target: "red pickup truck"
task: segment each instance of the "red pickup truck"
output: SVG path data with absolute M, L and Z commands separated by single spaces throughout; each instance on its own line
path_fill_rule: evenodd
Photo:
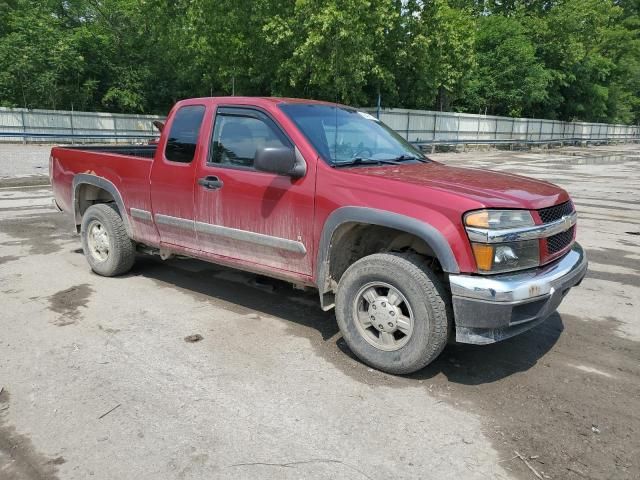
M 576 212 L 567 192 L 549 183 L 492 171 L 449 167 L 431 160 L 371 115 L 343 105 L 299 99 L 231 97 L 191 99 L 178 102 L 170 113 L 157 145 L 137 146 L 55 147 L 51 152 L 50 173 L 57 206 L 73 216 L 86 258 L 94 272 L 108 277 L 123 274 L 132 267 L 137 252 L 188 256 L 290 281 L 297 285 L 317 288 L 323 310 L 335 308 L 338 325 L 349 347 L 366 364 L 397 375 L 416 371 L 437 358 L 449 340 L 478 344 L 492 343 L 525 331 L 549 317 L 571 287 L 580 284 L 588 265 L 583 249 L 575 242 Z

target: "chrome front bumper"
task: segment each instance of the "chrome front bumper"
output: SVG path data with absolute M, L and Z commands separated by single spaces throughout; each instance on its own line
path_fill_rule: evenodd
M 456 330 L 456 341 L 464 343 L 481 344 L 493 343 L 521 333 L 542 322 L 555 311 L 570 288 L 579 284 L 585 276 L 588 264 L 586 256 L 581 246 L 575 242 L 570 252 L 555 262 L 535 270 L 491 276 L 453 275 L 449 276 L 450 282 Z

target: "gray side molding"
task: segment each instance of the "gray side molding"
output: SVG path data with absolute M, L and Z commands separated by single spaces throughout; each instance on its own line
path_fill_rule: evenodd
M 143 221 L 152 222 L 153 220 L 151 213 L 147 210 L 139 209 L 131 207 L 130 210 L 130 214 L 132 217 Z
M 326 221 L 322 231 L 318 253 L 317 276 L 317 283 L 321 296 L 328 290 L 329 270 L 329 255 L 334 231 L 342 224 L 352 222 L 375 225 L 392 228 L 415 235 L 425 241 L 434 252 L 444 271 L 450 273 L 460 273 L 459 267 L 448 242 L 436 228 L 429 224 L 410 217 L 382 210 L 363 207 L 343 207 L 334 211 Z
M 79 187 L 84 184 L 96 186 L 108 192 L 113 197 L 122 217 L 128 235 L 132 238 L 133 233 L 129 222 L 129 218 L 122 198 L 118 190 L 112 182 L 102 177 L 90 174 L 81 173 L 75 175 L 72 184 L 72 204 L 74 211 L 74 218 L 76 226 L 81 224 L 82 220 L 80 212 L 80 206 L 78 201 L 77 194 Z
M 305 256 L 307 251 L 303 243 L 292 240 L 263 234 L 255 232 L 200 222 L 195 222 L 195 228 L 197 232 L 201 232 L 206 234 L 253 244 L 256 245 L 289 252 L 293 253 L 297 255 Z

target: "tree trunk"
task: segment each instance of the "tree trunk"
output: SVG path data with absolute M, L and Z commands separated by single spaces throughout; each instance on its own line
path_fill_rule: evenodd
M 448 93 L 444 86 L 440 86 L 438 90 L 438 107 L 440 111 L 448 111 L 449 109 L 449 98 Z

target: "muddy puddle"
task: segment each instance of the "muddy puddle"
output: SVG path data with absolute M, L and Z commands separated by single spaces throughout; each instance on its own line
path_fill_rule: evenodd
M 10 396 L 6 388 L 0 388 L 0 478 L 15 480 L 58 480 L 58 467 L 66 462 L 63 457 L 49 458 L 38 451 L 31 442 L 30 438 L 17 432 L 15 428 L 5 422 L 5 418 L 8 414 L 10 406 Z
M 578 155 L 560 159 L 555 158 L 542 161 L 547 166 L 562 170 L 563 169 L 570 169 L 576 166 L 616 165 L 620 165 L 636 161 L 640 161 L 640 156 L 636 155 L 611 155 L 577 156 Z

